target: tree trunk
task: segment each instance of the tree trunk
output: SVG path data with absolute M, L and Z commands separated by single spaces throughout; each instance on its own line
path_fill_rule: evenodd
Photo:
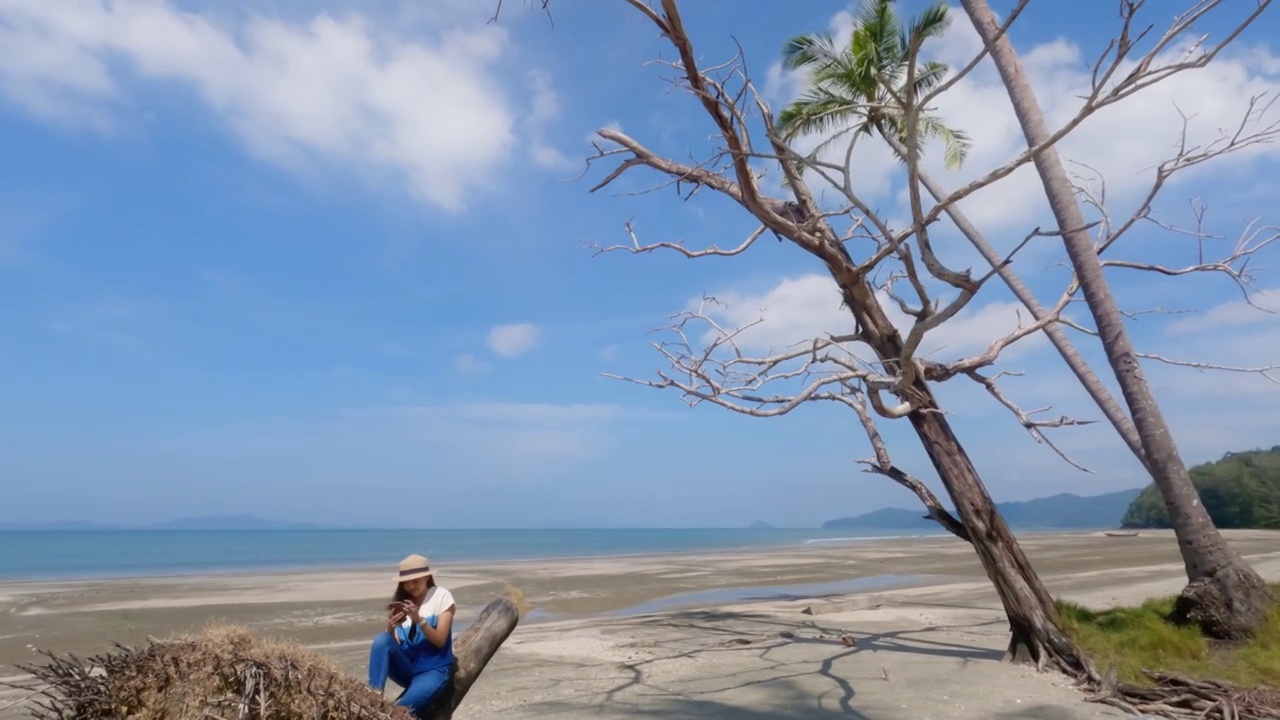
M 932 401 L 932 395 L 923 382 L 918 382 L 915 391 L 931 400 L 930 407 L 912 412 L 909 418 L 954 503 L 984 568 L 999 594 L 1010 624 L 1011 636 L 1006 658 L 1009 662 L 1034 663 L 1040 669 L 1049 666 L 1076 675 L 1088 670 L 1083 657 L 1061 628 L 1056 608 L 1049 594 L 991 499 L 966 453 L 943 415 Z
M 1055 148 L 1050 145 L 1033 159 L 1103 346 L 1140 437 L 1147 467 L 1164 498 L 1190 583 L 1179 599 L 1174 620 L 1195 622 L 1209 636 L 1221 639 L 1243 639 L 1252 635 L 1264 624 L 1272 598 L 1261 578 L 1222 537 L 1203 506 L 1179 454 L 1171 432 L 1146 381 L 1120 313 L 1105 278 L 1102 267 L 1071 184 Z M 1050 137 L 1047 124 L 1010 41 L 999 33 L 999 23 L 985 0 L 962 0 L 961 4 L 985 43 L 1005 86 L 1029 147 L 1038 146 Z
M 1053 667 L 1078 677 L 1091 671 L 1090 666 L 1063 630 L 1052 599 L 993 502 L 967 454 L 939 407 L 926 381 L 917 373 L 910 387 L 899 393 L 915 408 L 908 417 L 952 501 L 986 573 L 997 591 L 1010 624 L 1011 636 L 1006 661 L 1035 664 L 1037 668 Z M 870 285 L 852 269 L 856 267 L 841 245 L 824 259 L 846 302 L 863 330 L 863 336 L 889 371 L 897 371 L 904 343 L 878 302 Z
M 438 699 L 423 713 L 423 717 L 433 720 L 450 720 L 454 712 L 492 657 L 518 624 L 520 615 L 517 606 L 509 598 L 501 597 L 492 601 L 483 609 L 478 617 L 455 641 L 455 665 L 450 684 Z

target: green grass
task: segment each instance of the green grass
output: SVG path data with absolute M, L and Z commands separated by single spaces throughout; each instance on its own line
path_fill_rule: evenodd
M 1095 611 L 1064 601 L 1056 602 L 1064 627 L 1103 673 L 1114 667 L 1120 681 L 1149 686 L 1150 682 L 1142 673 L 1143 669 L 1166 671 L 1204 679 L 1222 680 L 1249 687 L 1280 687 L 1280 604 L 1273 608 L 1268 623 L 1258 635 L 1247 643 L 1229 644 L 1208 640 L 1196 628 L 1178 627 L 1163 620 L 1173 608 L 1174 598 L 1169 597 L 1149 601 L 1137 607 L 1124 607 L 1101 611 Z M 1280 599 L 1280 584 L 1270 586 Z

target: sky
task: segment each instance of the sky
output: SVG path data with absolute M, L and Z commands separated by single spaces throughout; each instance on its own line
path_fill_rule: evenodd
M 0 522 L 78 519 L 138 524 L 183 515 L 251 513 L 270 518 L 362 527 L 740 527 L 757 520 L 798 528 L 887 506 L 915 507 L 913 495 L 856 464 L 871 452 L 855 414 L 837 406 L 805 406 L 781 418 L 752 418 L 610 376 L 653 379 L 667 364 L 653 345 L 670 316 L 715 295 L 722 327 L 758 322 L 739 339 L 759 355 L 852 325 L 817 260 L 768 236 L 741 256 L 691 260 L 668 253 L 593 253 L 590 246 L 628 243 L 627 221 L 641 241 L 736 246 L 756 226 L 741 208 L 702 194 L 686 202 L 669 189 L 636 196 L 659 178 L 637 172 L 596 193 L 588 193 L 613 167 L 586 163 L 595 131 L 613 126 L 673 159 L 702 158 L 712 150 L 710 121 L 690 95 L 672 90 L 655 58 L 672 56 L 649 23 L 619 0 L 554 0 L 552 17 L 510 0 L 495 24 L 489 2 L 307 1 L 0 0 L 0 480 Z M 1104 177 L 1108 212 L 1128 218 L 1186 127 L 1193 144 L 1240 124 L 1249 96 L 1280 91 L 1279 15 L 1270 9 L 1208 68 L 1179 74 L 1089 119 L 1059 146 L 1070 170 L 1096 191 Z M 1036 442 L 977 385 L 961 377 L 937 388 L 950 420 L 997 501 L 1144 486 L 1141 468 L 1105 421 L 1051 433 L 1084 473 Z M 1114 268 L 1107 273 L 1142 352 L 1249 368 L 1280 362 L 1280 316 L 1247 305 L 1237 285 L 1221 274 L 1170 276 Z M 1280 387 L 1255 374 L 1205 371 L 1148 361 L 1143 364 L 1188 464 L 1278 443 Z M 791 35 L 827 29 L 847 34 L 853 6 L 839 2 L 774 3 L 684 2 L 685 23 L 706 64 L 729 60 L 739 42 L 757 88 L 776 111 L 803 89 L 804 78 L 781 69 L 778 52 Z M 1166 226 L 1193 227 L 1195 202 L 1205 207 L 1206 257 L 1226 256 L 1244 232 L 1276 224 L 1280 144 L 1259 145 L 1175 176 L 1154 208 Z M 1034 2 L 1010 31 L 1051 124 L 1072 115 L 1094 59 L 1119 27 L 1114 1 Z M 926 166 L 950 189 L 988 173 L 1026 148 L 1002 86 L 986 63 L 936 100 L 936 115 L 973 136 L 974 148 L 960 171 L 943 169 L 937 147 L 926 148 Z M 1025 408 L 1103 420 L 1043 336 L 1015 344 L 999 361 L 1004 391 Z M 998 247 L 1010 248 L 1036 226 L 1053 226 L 1034 172 L 1027 166 L 959 205 Z M 979 353 L 1019 323 L 1018 305 L 1000 283 L 989 283 L 957 318 L 927 335 L 921 354 L 942 362 Z M 862 142 L 853 158 L 857 190 L 899 226 L 908 215 L 902 174 L 886 149 Z M 1107 256 L 1178 267 L 1196 262 L 1196 238 L 1143 222 Z M 1043 303 L 1058 298 L 1066 281 L 1060 240 L 1035 239 L 1014 263 Z M 896 464 L 939 487 L 917 439 L 902 420 L 879 423 Z M 956 6 L 951 27 L 926 52 L 956 69 L 980 49 L 966 16 Z M 1280 242 L 1253 258 L 1254 304 L 1280 312 Z M 940 226 L 934 236 L 943 257 L 983 270 L 956 234 Z M 1196 28 L 1219 38 L 1246 9 L 1227 2 Z M 1114 389 L 1096 338 L 1072 331 L 1073 340 Z M 1170 20 L 1168 3 L 1148 3 L 1144 21 L 1161 30 Z M 1088 322 L 1082 303 L 1068 315 Z M 1280 121 L 1280 104 L 1262 122 Z

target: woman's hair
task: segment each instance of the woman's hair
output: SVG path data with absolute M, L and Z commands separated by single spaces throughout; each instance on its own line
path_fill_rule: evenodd
M 397 584 L 393 597 L 392 603 L 397 603 L 412 599 L 406 587 L 405 583 L 402 582 Z M 428 590 L 435 586 L 434 576 L 430 575 L 426 577 Z

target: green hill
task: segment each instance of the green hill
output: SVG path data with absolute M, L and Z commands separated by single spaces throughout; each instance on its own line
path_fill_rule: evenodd
M 1194 466 L 1189 471 L 1193 484 L 1215 525 L 1222 529 L 1280 529 L 1280 445 L 1270 449 L 1227 453 L 1217 461 Z M 1168 528 L 1170 524 L 1163 500 L 1153 483 L 1146 488 L 1132 502 L 1123 518 L 1123 526 L 1133 528 Z
M 1083 497 L 1068 493 L 1025 501 L 997 503 L 997 508 L 1012 529 L 1104 529 L 1118 526 L 1126 510 L 1141 490 L 1135 488 L 1100 495 Z M 923 519 L 924 509 L 885 508 L 854 517 L 842 518 L 825 522 L 821 527 L 831 529 L 856 529 L 899 530 L 937 527 L 933 520 Z

